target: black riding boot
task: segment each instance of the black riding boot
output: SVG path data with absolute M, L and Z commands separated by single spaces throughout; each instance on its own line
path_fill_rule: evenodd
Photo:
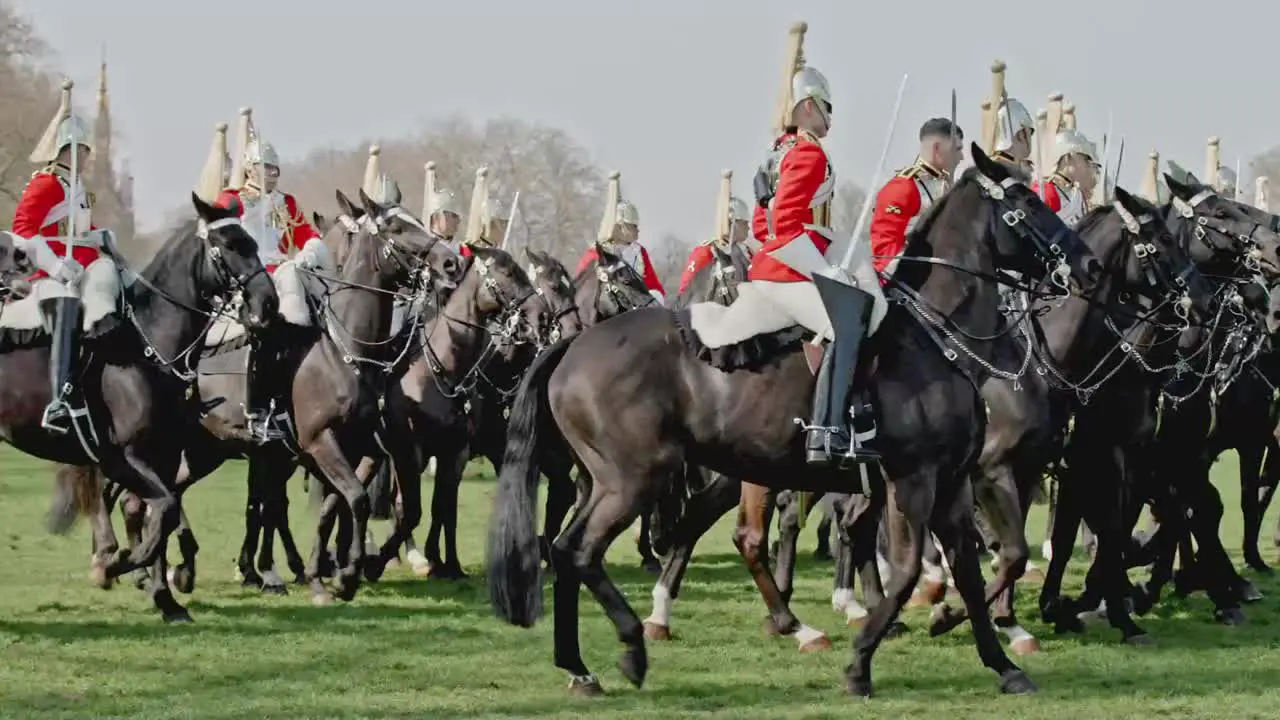
M 814 280 L 832 324 L 834 338 L 824 353 L 815 388 L 811 421 L 807 427 L 806 460 L 812 466 L 840 466 L 879 461 L 879 453 L 869 448 L 861 447 L 851 433 L 855 423 L 851 402 L 861 345 L 867 331 L 873 300 L 871 295 L 855 287 L 815 274 Z M 857 414 L 864 416 L 869 414 L 869 408 L 860 401 Z M 863 426 L 865 417 L 858 417 L 856 425 Z
M 80 300 L 74 297 L 60 297 L 41 301 L 40 305 L 46 328 L 51 334 L 50 369 L 50 385 L 51 399 L 42 416 L 42 428 L 63 435 L 71 429 L 71 408 L 67 401 L 73 389 L 72 383 L 79 358 L 83 307 Z
M 280 361 L 277 343 L 271 340 L 255 338 L 251 343 L 248 366 L 246 372 L 246 385 L 247 405 L 244 410 L 250 438 L 260 444 L 283 438 L 284 434 L 273 426 L 273 417 L 276 413 L 276 398 L 278 394 L 277 367 Z

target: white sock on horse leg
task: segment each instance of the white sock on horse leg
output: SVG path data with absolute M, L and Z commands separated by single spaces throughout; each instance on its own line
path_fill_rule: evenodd
M 869 615 L 869 611 L 852 597 L 846 606 L 844 610 L 847 621 L 852 622 L 864 619 Z
M 415 548 L 406 552 L 406 559 L 412 567 L 423 567 L 428 565 L 429 563 L 426 557 L 421 553 L 419 549 Z
M 803 624 L 801 624 L 800 628 L 794 633 L 794 637 L 799 645 L 802 647 L 818 639 L 826 636 L 820 631 Z
M 832 598 L 832 608 L 837 612 L 842 612 L 850 605 L 848 604 L 855 602 L 853 589 L 849 588 L 840 588 L 833 591 Z
M 673 600 L 670 595 L 668 588 L 659 582 L 654 587 L 652 592 L 653 604 L 653 609 L 651 614 L 644 622 L 665 627 L 670 627 L 670 617 Z

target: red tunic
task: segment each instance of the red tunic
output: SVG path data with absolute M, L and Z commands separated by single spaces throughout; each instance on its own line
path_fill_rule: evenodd
M 795 241 L 811 241 L 820 253 L 825 253 L 831 241 L 822 235 L 804 228 L 809 224 L 821 226 L 825 224 L 826 207 L 810 207 L 828 175 L 829 165 L 825 151 L 819 143 L 805 132 L 794 135 L 795 145 L 784 154 L 779 165 L 777 187 L 772 201 L 773 235 L 764 237 L 763 246 L 754 257 L 748 273 L 748 279 L 754 281 L 789 282 L 806 282 L 809 278 L 769 255 L 774 251 Z M 784 135 L 777 144 L 789 141 L 789 136 Z
M 646 249 L 640 245 L 640 255 L 644 269 L 640 274 L 647 289 L 657 292 L 665 297 L 665 291 L 654 269 Z M 597 260 L 595 245 L 591 245 L 583 256 L 578 265 L 577 271 L 579 275 L 593 261 Z
M 312 239 L 317 239 L 321 236 L 312 225 L 303 216 L 294 197 L 287 193 L 282 193 L 289 216 L 289 227 L 284 229 L 277 249 L 280 253 L 288 255 L 291 247 L 300 250 Z M 215 203 L 218 207 L 229 208 L 234 200 L 238 209 L 237 216 L 243 216 L 244 204 L 239 200 L 240 190 L 236 189 L 226 189 L 220 194 Z M 273 274 L 279 263 L 267 265 L 266 270 Z
M 12 231 L 25 238 L 39 236 L 50 238 L 66 236 L 67 222 L 71 209 L 69 203 L 64 202 L 68 195 L 69 186 L 67 179 L 69 168 L 59 165 L 51 165 L 33 174 L 15 210 Z M 101 255 L 101 250 L 95 246 L 77 243 L 72 247 L 72 256 L 81 266 L 86 267 Z M 48 240 L 47 244 L 56 256 L 63 259 L 66 254 L 66 246 L 62 240 Z M 39 271 L 29 279 L 34 280 L 47 277 L 47 273 Z M 77 233 L 96 230 L 96 226 L 91 223 L 89 228 L 76 228 Z M 92 197 L 86 193 L 87 198 L 92 206 Z
M 900 174 L 891 179 L 877 194 L 870 229 L 870 238 L 874 267 L 877 272 L 883 272 L 892 260 L 902 252 L 905 246 L 907 229 L 911 221 L 923 208 L 918 186 L 914 179 Z
M 1056 213 L 1060 212 L 1062 207 L 1062 199 L 1056 184 L 1051 181 L 1046 186 L 1044 191 L 1043 200 L 1048 207 Z M 1040 182 L 1032 183 L 1032 190 L 1040 195 Z
M 698 273 L 713 262 L 714 254 L 708 244 L 701 244 L 694 248 L 689 257 L 689 262 L 681 276 L 678 294 L 683 293 L 689 284 Z

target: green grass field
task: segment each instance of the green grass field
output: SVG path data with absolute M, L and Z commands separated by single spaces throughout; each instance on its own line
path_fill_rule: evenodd
M 1056 638 L 1030 614 L 1037 585 L 1023 588 L 1024 623 L 1043 640 L 1043 652 L 1021 662 L 1043 691 L 1033 697 L 999 698 L 994 675 L 980 666 L 967 631 L 932 640 L 922 632 L 925 611 L 908 611 L 909 635 L 885 644 L 875 664 L 876 699 L 848 699 L 841 690 L 850 634 L 829 607 L 831 565 L 812 561 L 813 532 L 805 529 L 794 608 L 803 620 L 832 634 L 835 652 L 800 656 L 791 640 L 767 639 L 762 632 L 763 606 L 730 542 L 731 524 L 722 520 L 701 545 L 674 613 L 675 642 L 650 646 L 651 670 L 646 688 L 633 690 L 614 667 L 619 648 L 607 619 L 583 592 L 583 653 L 611 694 L 595 701 L 567 696 L 565 676 L 552 665 L 551 626 L 545 620 L 530 632 L 506 626 L 489 614 L 481 572 L 484 535 L 494 484 L 479 472 L 464 483 L 460 545 L 471 580 L 454 584 L 416 579 L 403 569 L 391 570 L 379 585 L 365 585 L 353 604 L 315 608 L 299 590 L 285 598 L 261 596 L 232 582 L 232 562 L 241 538 L 244 467 L 233 463 L 190 492 L 186 506 L 202 547 L 197 590 L 188 601 L 196 623 L 179 627 L 164 627 L 144 594 L 127 585 L 104 592 L 87 585 L 89 530 L 83 522 L 67 537 L 50 537 L 41 526 L 52 487 L 47 464 L 0 449 L 0 519 L 7 557 L 0 571 L 0 718 L 204 718 L 641 717 L 980 717 L 1038 718 L 1275 717 L 1280 714 L 1280 617 L 1275 610 L 1280 584 L 1258 580 L 1268 599 L 1247 609 L 1250 624 L 1229 630 L 1213 624 L 1207 599 L 1169 600 L 1142 621 L 1159 645 L 1148 649 L 1120 647 L 1112 630 L 1095 626 L 1083 637 Z M 639 569 L 633 543 L 620 541 L 611 551 L 611 570 L 642 617 L 649 613 L 652 579 Z M 1227 507 L 1223 536 L 1236 555 L 1240 536 L 1234 455 L 1215 468 Z M 305 551 L 311 544 L 305 496 L 298 489 L 293 500 L 294 529 Z M 1042 538 L 1043 508 L 1036 508 L 1033 539 Z M 1273 556 L 1269 538 L 1275 514 L 1267 519 L 1266 555 Z M 1068 588 L 1080 585 L 1078 562 Z

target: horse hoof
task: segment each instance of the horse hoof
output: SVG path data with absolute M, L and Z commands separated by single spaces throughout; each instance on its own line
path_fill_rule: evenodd
M 884 639 L 888 640 L 904 636 L 908 631 L 907 625 L 899 621 L 895 621 L 890 624 L 885 634 Z
M 1010 670 L 1001 675 L 1000 684 L 1000 690 L 1002 694 L 1022 695 L 1037 693 L 1039 689 L 1022 670 Z
M 326 607 L 334 604 L 334 597 L 329 592 L 318 592 L 312 594 L 311 601 L 312 605 L 318 607 Z
M 863 616 L 861 617 L 851 617 L 847 619 L 847 626 L 854 631 L 861 631 L 863 627 L 864 627 L 869 616 Z
M 1017 656 L 1023 656 L 1037 653 L 1041 650 L 1039 640 L 1032 636 L 1026 636 L 1013 640 L 1010 644 L 1010 648 Z
M 581 677 L 571 677 L 567 690 L 572 695 L 580 697 L 596 697 L 603 696 L 605 692 L 598 680 L 593 674 Z
M 1238 626 L 1246 623 L 1246 616 L 1240 608 L 1228 608 L 1215 611 L 1215 619 L 1221 624 L 1228 626 Z
M 671 641 L 673 637 L 668 626 L 648 621 L 643 623 L 644 631 L 644 637 L 649 640 L 658 641 Z
M 264 584 L 264 582 L 262 578 L 256 574 L 243 576 L 240 587 L 247 588 L 261 589 Z
M 167 624 L 175 625 L 180 624 L 189 624 L 194 621 L 188 611 L 184 608 L 167 611 L 163 616 L 163 621 Z
M 1021 580 L 1026 582 L 1043 583 L 1045 579 L 1045 573 L 1040 567 L 1028 567 L 1022 576 Z
M 181 565 L 176 568 L 172 575 L 171 581 L 174 588 L 183 594 L 191 594 L 194 590 L 194 584 L 195 572 L 189 566 Z
M 833 556 L 829 548 L 818 547 L 814 552 L 813 557 L 816 562 L 830 562 L 834 560 Z
M 91 567 L 89 578 L 92 585 L 103 590 L 110 590 L 114 585 L 114 579 L 108 576 L 103 566 L 97 565 Z
M 617 666 L 624 676 L 637 689 L 642 687 L 647 671 L 647 657 L 644 644 L 628 646 L 620 658 Z
M 649 573 L 656 576 L 661 574 L 662 570 L 662 565 L 657 559 L 646 559 L 641 561 L 642 567 Z
M 1260 601 L 1265 598 L 1263 594 L 1252 581 L 1245 580 L 1239 587 L 1238 592 L 1240 600 L 1246 603 L 1255 603 Z
M 382 576 L 389 563 L 382 563 L 377 556 L 366 556 L 363 565 L 363 574 L 366 580 L 370 582 L 378 582 Z
M 421 578 L 426 578 L 430 576 L 432 567 L 429 563 L 415 563 L 411 565 L 411 570 L 414 575 Z
M 945 597 L 947 589 L 946 583 L 926 581 L 919 586 L 914 592 L 908 604 L 908 607 L 930 607 L 942 602 Z
M 385 568 L 390 569 L 394 569 L 399 567 L 401 563 L 399 558 L 392 558 L 385 563 Z
M 833 648 L 832 643 L 828 637 L 824 635 L 820 635 L 801 645 L 799 649 L 800 653 L 811 653 L 828 651 Z
M 282 584 L 278 585 L 264 584 L 262 588 L 262 593 L 268 595 L 286 596 L 288 594 L 287 587 Z
M 929 634 L 932 638 L 949 632 L 960 624 L 963 620 L 953 608 L 945 604 L 938 604 L 933 606 L 930 618 Z
M 432 565 L 429 570 L 428 577 L 439 580 L 456 581 L 464 580 L 468 579 L 468 575 L 464 572 L 460 565 L 447 563 Z
M 845 687 L 846 693 L 851 696 L 863 698 L 871 698 L 873 694 L 871 681 L 868 679 L 863 679 L 846 676 Z
M 1141 633 L 1129 636 L 1124 639 L 1124 643 L 1130 646 L 1142 648 L 1155 647 L 1155 642 L 1145 633 Z

